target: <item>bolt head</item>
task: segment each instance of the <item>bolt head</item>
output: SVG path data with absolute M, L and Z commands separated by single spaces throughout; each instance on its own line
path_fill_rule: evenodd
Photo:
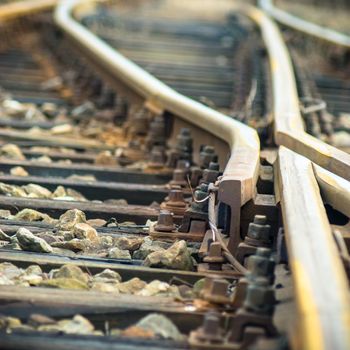
M 267 218 L 265 215 L 255 215 L 254 218 L 254 224 L 260 225 L 264 225 L 266 224 Z
M 155 228 L 157 231 L 164 232 L 170 232 L 174 230 L 175 228 L 173 221 L 173 215 L 170 211 L 166 210 L 161 210 L 159 215 L 158 218 L 157 225 L 156 223 Z
M 249 284 L 247 291 L 246 298 L 244 302 L 244 307 L 255 312 L 268 313 L 272 311 L 275 303 L 274 289 L 270 286 L 266 285 L 254 284 Z

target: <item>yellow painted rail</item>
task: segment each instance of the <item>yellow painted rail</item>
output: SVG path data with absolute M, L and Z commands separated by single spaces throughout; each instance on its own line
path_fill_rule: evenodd
M 238 10 L 253 19 L 259 26 L 267 48 L 272 74 L 273 96 L 273 109 L 275 125 L 275 142 L 280 145 L 278 160 L 276 167 L 277 180 L 275 186 L 277 200 L 281 205 L 289 255 L 295 289 L 295 297 L 299 316 L 297 326 L 292 333 L 292 349 L 340 349 L 350 349 L 350 309 L 349 286 L 343 265 L 335 243 L 320 192 L 320 188 L 326 201 L 345 214 L 349 212 L 350 184 L 346 179 L 350 179 L 350 156 L 320 141 L 305 133 L 300 113 L 295 79 L 289 55 L 277 26 L 262 12 L 252 7 L 238 6 Z M 314 165 L 313 162 L 327 168 L 329 171 Z M 332 171 L 340 176 L 334 175 Z
M 292 270 L 298 311 L 300 315 L 294 340 L 294 349 L 325 349 L 344 350 L 350 348 L 350 305 L 348 281 L 333 237 L 331 229 L 314 174 L 311 161 L 281 146 L 279 151 L 278 174 L 278 188 L 282 209 L 284 226 L 286 234 L 290 265 Z

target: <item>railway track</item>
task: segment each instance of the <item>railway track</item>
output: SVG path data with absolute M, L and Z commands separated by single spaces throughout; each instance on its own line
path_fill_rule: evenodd
M 293 60 L 298 82 L 298 92 L 300 100 L 304 103 L 303 109 L 305 113 L 304 117 L 308 132 L 323 140 L 349 152 L 349 132 L 348 123 L 350 106 L 348 102 L 349 88 L 349 64 L 348 55 L 350 44 L 350 37 L 340 32 L 308 22 L 285 11 L 273 5 L 271 1 L 265 1 L 261 3 L 283 26 Z M 332 20 L 328 19 L 329 25 L 332 25 Z M 325 3 L 325 9 L 330 5 Z M 342 6 L 341 2 L 337 5 Z
M 201 17 L 193 6 L 182 2 L 115 3 L 112 7 L 79 1 L 62 1 L 57 7 L 53 21 L 49 12 L 23 18 L 15 11 L 6 13 L 0 56 L 1 96 L 0 161 L 1 221 L 0 282 L 1 348 L 8 349 L 53 349 L 101 348 L 116 349 L 231 349 L 266 348 L 345 349 L 349 346 L 348 225 L 350 196 L 348 155 L 305 132 L 299 108 L 297 86 L 287 49 L 275 24 L 253 6 L 238 6 L 227 1 L 216 2 L 209 16 Z M 176 18 L 176 11 L 187 15 Z M 209 7 L 213 2 L 200 3 Z

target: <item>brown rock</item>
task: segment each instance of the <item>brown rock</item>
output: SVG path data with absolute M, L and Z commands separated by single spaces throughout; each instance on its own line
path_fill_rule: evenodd
M 27 197 L 27 192 L 19 186 L 13 185 L 9 185 L 4 183 L 0 183 L 0 193 L 1 193 L 8 196 L 19 197 Z
M 63 320 L 58 322 L 59 325 L 62 326 L 64 332 L 68 334 L 90 334 L 94 331 L 94 327 L 89 320 L 80 315 L 75 315 L 72 320 Z
M 29 175 L 29 174 L 23 167 L 17 166 L 18 167 L 14 167 L 10 169 L 10 174 L 14 176 L 16 176 L 25 177 Z
M 52 247 L 61 248 L 70 250 L 74 252 L 84 251 L 87 247 L 87 246 L 84 241 L 77 239 L 73 239 L 69 241 L 59 242 L 52 243 Z
M 115 156 L 109 151 L 101 151 L 96 157 L 94 163 L 98 165 L 115 165 L 117 164 L 117 160 Z
M 157 280 L 154 280 L 146 285 L 142 290 L 136 293 L 137 295 L 144 296 L 153 296 L 174 297 L 180 297 L 180 294 L 177 286 L 170 286 L 168 283 Z
M 106 269 L 104 270 L 98 274 L 94 275 L 93 278 L 94 281 L 107 282 L 111 281 L 113 282 L 118 281 L 116 282 L 121 282 L 122 279 L 119 273 L 115 271 L 108 269 Z
M 73 319 L 64 319 L 59 321 L 55 324 L 50 325 L 48 324 L 39 326 L 37 331 L 54 333 L 75 334 L 94 334 L 94 327 L 89 320 L 80 315 L 76 315 Z
M 60 269 L 55 273 L 54 274 L 54 278 L 72 278 L 81 281 L 86 284 L 89 280 L 89 275 L 83 272 L 78 266 L 69 264 L 67 264 L 60 267 Z
M 81 223 L 86 223 L 86 218 L 85 213 L 80 210 L 76 209 L 72 209 L 65 212 L 65 213 L 61 215 L 56 226 L 60 229 L 69 231 L 73 229 L 76 224 Z
M 119 294 L 118 283 L 114 283 L 98 282 L 93 282 L 91 286 L 91 290 L 98 291 L 98 292 L 113 293 Z
M 148 237 L 145 237 L 143 242 L 139 249 L 133 252 L 133 259 L 136 259 L 143 260 L 150 254 L 154 252 L 158 252 L 163 251 L 171 246 L 172 245 L 167 242 L 158 241 L 154 241 Z
M 66 249 L 55 247 L 53 247 L 53 251 L 52 255 L 53 254 L 64 256 L 71 257 L 77 256 L 76 255 L 73 251 Z
M 98 235 L 96 230 L 88 224 L 86 223 L 79 223 L 74 226 L 73 232 L 76 238 L 83 239 L 87 239 L 94 242 L 98 241 L 99 236 Z
M 157 267 L 164 267 L 170 269 L 188 270 L 189 271 L 193 270 L 193 263 L 191 255 L 184 240 L 174 243 L 171 247 L 164 251 L 157 251 L 152 253 L 148 255 L 144 261 L 144 266 Z
M 56 220 L 51 218 L 49 215 L 42 213 L 32 209 L 23 209 L 15 215 L 12 217 L 16 220 L 20 220 L 34 222 L 38 221 L 39 222 L 44 222 L 49 224 L 53 224 L 57 221 Z
M 5 157 L 8 158 L 18 160 L 24 160 L 26 159 L 21 150 L 17 145 L 11 144 L 6 144 L 0 148 L 0 155 Z
M 56 288 L 63 289 L 72 289 L 83 290 L 87 290 L 88 288 L 87 284 L 83 282 L 73 278 L 55 278 L 53 279 L 47 280 L 43 280 L 39 285 L 39 286 L 44 287 Z
M 122 250 L 116 247 L 111 249 L 110 249 L 108 253 L 108 257 L 110 258 L 117 259 L 127 259 L 131 260 L 131 256 L 129 251 L 127 250 Z
M 43 155 L 45 156 L 41 156 L 37 158 L 33 158 L 32 160 L 37 162 L 44 163 L 52 163 L 52 159 L 50 157 Z
M 35 184 L 30 184 L 21 187 L 27 192 L 28 196 L 29 196 L 33 198 L 40 198 L 47 199 L 51 198 L 52 194 L 49 190 L 39 185 Z
M 69 241 L 74 239 L 75 237 L 74 233 L 70 231 L 60 231 L 60 235 L 61 234 L 63 235 L 63 239 L 66 241 Z
M 42 270 L 39 265 L 31 265 L 27 267 L 25 271 L 25 274 L 32 275 L 32 274 L 41 275 L 43 273 Z
M 120 293 L 127 294 L 133 294 L 143 289 L 147 284 L 147 283 L 143 281 L 138 278 L 132 278 L 131 280 L 121 283 L 118 284 L 118 288 L 120 292 Z
M 121 237 L 115 239 L 115 246 L 122 250 L 125 250 L 134 251 L 140 248 L 140 247 L 144 240 L 143 238 L 135 237 L 137 238 Z
M 146 330 L 146 329 L 135 326 L 131 326 L 126 329 L 120 332 L 120 336 L 130 338 L 142 338 L 151 339 L 156 338 L 156 334 L 151 330 Z
M 99 242 L 101 247 L 105 249 L 107 249 L 112 248 L 114 244 L 114 240 L 113 237 L 109 236 L 101 236 Z
M 44 315 L 38 314 L 31 314 L 28 321 L 28 324 L 35 327 L 42 326 L 40 325 L 56 324 L 56 322 L 55 320 Z
M 72 133 L 74 130 L 72 125 L 70 124 L 63 124 L 55 126 L 50 129 L 50 133 L 53 135 L 57 135 L 68 134 Z
M 36 234 L 36 237 L 40 238 L 44 240 L 49 244 L 51 245 L 52 243 L 61 241 L 60 237 L 55 236 L 47 232 L 44 232 Z
M 88 224 L 94 227 L 103 227 L 107 222 L 106 220 L 100 219 L 91 219 L 87 221 Z
M 64 187 L 60 185 L 61 186 L 57 186 L 57 187 L 53 193 L 52 194 L 52 198 L 63 197 L 67 196 L 67 195 L 66 191 Z

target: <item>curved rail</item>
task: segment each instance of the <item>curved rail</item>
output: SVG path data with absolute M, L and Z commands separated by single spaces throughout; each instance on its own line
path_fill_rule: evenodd
M 127 85 L 130 89 L 150 104 L 172 113 L 176 116 L 212 134 L 228 143 L 231 149 L 231 157 L 225 169 L 219 188 L 219 200 L 231 207 L 231 221 L 230 236 L 234 239 L 239 233 L 240 207 L 254 197 L 258 173 L 260 144 L 255 130 L 223 114 L 180 94 L 163 83 L 129 60 L 96 36 L 75 20 L 72 15 L 73 11 L 78 11 L 80 6 L 86 6 L 87 1 L 77 0 L 63 0 L 56 10 L 55 17 L 56 22 L 70 38 L 79 43 L 80 47 L 86 51 L 88 55 L 107 67 L 111 76 Z M 230 245 L 235 247 L 237 241 Z M 231 189 L 227 196 L 227 188 Z
M 341 155 L 336 149 L 321 142 L 305 133 L 299 109 L 295 80 L 289 55 L 276 25 L 258 9 L 246 7 L 239 7 L 240 11 L 254 20 L 260 27 L 268 51 L 271 67 L 274 99 L 275 137 L 278 144 L 285 145 L 307 156 L 307 159 L 282 146 L 279 151 L 279 158 L 277 166 L 277 179 L 275 187 L 277 198 L 282 207 L 283 218 L 295 289 L 295 296 L 299 314 L 298 331 L 301 335 L 293 345 L 294 349 L 345 349 L 350 347 L 350 309 L 347 278 L 332 235 L 315 174 L 320 182 L 323 193 L 330 204 L 346 212 L 345 208 L 348 203 L 350 190 L 349 182 L 319 167 L 314 170 L 310 159 L 319 164 L 328 165 L 329 150 Z M 334 163 L 327 167 L 332 169 L 340 165 L 332 158 Z M 342 189 L 346 192 L 340 197 L 333 194 Z M 350 172 L 344 173 L 346 166 L 341 172 L 344 177 L 350 177 Z M 328 280 L 333 283 L 324 282 Z
M 336 194 L 340 192 L 337 187 L 338 177 L 332 173 L 335 173 L 349 181 L 350 175 L 350 155 L 335 148 L 313 137 L 305 132 L 302 118 L 300 113 L 295 78 L 288 52 L 278 29 L 268 18 L 255 8 L 250 8 L 239 6 L 237 9 L 253 19 L 261 28 L 264 40 L 269 53 L 271 69 L 273 76 L 272 80 L 274 97 L 274 104 L 273 108 L 275 117 L 275 141 L 276 143 L 287 147 L 311 160 L 320 166 L 314 168 L 317 179 L 330 205 L 345 214 L 344 208 L 350 206 L 350 182 L 346 181 L 342 182 L 343 195 L 340 197 Z M 327 172 L 327 179 L 328 186 L 325 186 L 325 182 L 321 180 L 322 166 L 332 172 Z
M 279 153 L 278 178 L 277 190 L 282 206 L 294 283 L 296 287 L 296 301 L 300 315 L 299 327 L 302 335 L 295 348 L 312 349 L 319 348 L 346 349 L 349 345 L 349 309 L 346 277 L 341 261 L 331 234 L 331 230 L 319 191 L 310 160 L 282 147 Z M 220 199 L 229 203 L 235 208 L 233 215 L 239 216 L 240 206 L 254 195 L 259 153 L 259 144 L 255 131 L 174 91 L 125 58 L 74 20 L 72 13 L 82 4 L 82 0 L 66 1 L 61 3 L 55 14 L 56 21 L 68 36 L 75 41 L 90 55 L 107 67 L 114 78 L 121 80 L 142 98 L 211 133 L 227 142 L 231 147 L 231 157 L 220 185 Z M 315 139 L 308 143 L 309 137 L 304 131 L 299 110 L 294 78 L 289 57 L 277 28 L 262 12 L 252 7 L 240 6 L 235 8 L 254 20 L 259 26 L 267 45 L 273 73 L 274 97 L 274 108 L 276 123 L 276 138 L 279 144 L 286 144 L 293 149 L 290 139 L 302 148 L 297 151 L 308 155 L 314 162 L 333 170 L 342 164 L 340 175 L 346 177 L 346 169 L 350 169 L 350 160 L 341 161 L 339 151 Z M 236 197 L 240 194 L 238 204 L 231 198 Z
M 300 112 L 295 78 L 291 61 L 287 48 L 276 25 L 259 11 L 257 9 L 247 14 L 255 20 L 260 27 L 270 59 L 271 70 L 274 77 L 272 82 L 274 99 L 274 105 L 275 125 L 274 129 L 275 137 L 275 141 L 278 145 L 282 145 L 306 157 L 318 165 L 350 181 L 350 155 L 336 148 L 321 141 L 305 132 L 302 118 Z
M 344 192 L 342 197 L 336 196 L 339 192 L 337 187 L 338 179 L 333 173 L 350 181 L 350 155 L 334 147 L 327 144 L 308 134 L 304 130 L 304 124 L 300 112 L 295 78 L 291 61 L 287 49 L 277 28 L 272 22 L 264 20 L 257 14 L 251 14 L 264 29 L 263 31 L 266 45 L 268 49 L 270 58 L 271 69 L 274 76 L 273 81 L 273 88 L 275 99 L 274 111 L 275 115 L 275 143 L 285 146 L 315 162 L 320 167 L 314 167 L 316 177 L 323 189 L 323 191 L 332 206 L 338 210 L 344 213 L 344 208 L 350 206 L 350 182 L 344 182 L 342 187 Z M 284 12 L 275 8 L 270 0 L 261 0 L 260 5 L 265 11 L 275 17 L 275 12 L 271 13 L 272 9 Z M 327 169 L 327 179 L 328 186 L 325 186 L 325 182 L 321 180 L 322 167 Z M 302 26 L 301 27 L 296 30 L 304 30 Z M 273 40 L 269 39 L 272 35 L 275 39 Z
M 314 23 L 309 22 L 278 8 L 274 5 L 272 0 L 260 0 L 259 4 L 262 9 L 277 21 L 281 23 L 286 26 L 290 27 L 298 31 L 300 31 L 324 41 L 344 47 L 350 48 L 350 36 L 344 34 L 334 30 L 327 28 L 321 26 Z
M 282 207 L 284 223 L 296 294 L 296 299 L 300 315 L 299 329 L 302 336 L 294 348 L 313 349 L 349 349 L 350 341 L 349 336 L 350 312 L 348 300 L 346 277 L 332 236 L 330 227 L 315 178 L 315 173 L 327 194 L 330 188 L 346 189 L 348 183 L 341 178 L 336 184 L 332 183 L 333 175 L 318 168 L 313 169 L 312 164 L 309 160 L 281 146 L 279 153 L 279 162 L 277 166 L 278 180 L 276 188 Z M 77 42 L 92 57 L 107 67 L 112 77 L 121 80 L 145 100 L 215 135 L 229 144 L 231 148 L 231 158 L 225 170 L 224 176 L 220 184 L 220 199 L 234 208 L 232 221 L 239 217 L 240 207 L 254 196 L 259 160 L 259 143 L 256 132 L 252 129 L 220 113 L 177 93 L 128 60 L 95 36 L 73 19 L 72 14 L 80 5 L 85 5 L 88 1 L 78 0 L 64 0 L 57 9 L 55 17 L 57 22 L 68 36 Z M 275 127 L 276 142 L 303 154 L 316 163 L 331 170 L 340 167 L 339 175 L 344 177 L 349 169 L 350 162 L 333 148 L 305 134 L 299 110 L 294 78 L 288 54 L 276 27 L 262 12 L 252 7 L 245 6 L 238 9 L 250 17 L 259 25 L 268 49 L 273 74 Z M 231 199 L 238 195 L 239 200 Z
M 30 0 L 28 1 L 20 1 L 7 4 L 0 6 L 0 20 L 9 20 L 23 16 L 26 16 L 38 12 L 51 9 L 55 7 L 58 1 L 59 0 Z

